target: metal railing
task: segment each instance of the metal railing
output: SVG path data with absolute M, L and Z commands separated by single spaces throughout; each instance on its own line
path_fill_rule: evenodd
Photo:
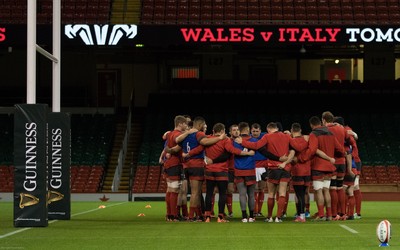
M 122 174 L 122 170 L 124 165 L 127 153 L 127 148 L 130 135 L 131 131 L 132 115 L 133 102 L 134 94 L 134 90 L 132 90 L 130 100 L 127 123 L 126 124 L 126 129 L 124 139 L 121 148 L 119 152 L 118 160 L 116 169 L 115 169 L 113 181 L 111 188 L 112 192 L 118 192 L 119 190 L 120 183 Z

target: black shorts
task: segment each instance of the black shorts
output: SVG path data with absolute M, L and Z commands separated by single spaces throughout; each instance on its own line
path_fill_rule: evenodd
M 311 176 L 312 180 L 320 180 L 327 179 L 332 177 L 333 173 L 331 172 L 324 171 L 312 170 L 311 172 Z
M 187 179 L 190 181 L 190 180 L 194 180 L 203 181 L 204 179 L 204 174 L 205 170 L 204 167 L 189 167 L 184 169 L 186 178 Z
M 355 178 L 357 177 L 353 176 L 355 177 L 351 177 L 350 175 L 345 175 L 343 182 L 344 185 L 349 186 L 354 186 Z
M 228 172 L 215 172 L 205 171 L 205 178 L 206 180 L 217 181 L 228 181 Z
M 356 168 L 359 175 L 361 172 L 362 163 L 360 162 L 355 162 Z
M 292 175 L 291 180 L 292 185 L 301 186 L 310 186 L 311 184 L 311 176 L 293 176 Z
M 267 180 L 269 183 L 278 184 L 281 182 L 289 182 L 291 176 L 289 172 L 283 169 L 270 169 L 268 172 L 268 180 Z
M 183 172 L 183 167 L 180 163 L 180 165 L 173 166 L 166 169 L 164 169 L 165 176 L 167 179 L 174 180 L 181 180 L 181 176 Z
M 244 182 L 246 186 L 249 186 L 257 183 L 255 174 L 254 176 L 235 176 L 235 183 L 240 183 Z
M 228 171 L 228 183 L 234 183 L 235 178 L 234 171 Z
M 335 176 L 335 173 L 338 178 L 343 178 L 345 176 L 346 166 L 345 164 L 335 164 L 336 170 L 334 173 Z

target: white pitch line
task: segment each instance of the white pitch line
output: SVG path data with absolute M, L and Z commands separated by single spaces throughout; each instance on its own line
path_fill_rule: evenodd
M 84 214 L 92 212 L 98 210 L 102 209 L 100 208 L 96 208 L 94 209 L 78 213 L 71 215 L 71 217 L 73 217 Z M 119 205 L 126 203 L 128 202 L 121 202 L 123 203 L 118 203 L 106 206 L 106 208 L 109 207 L 111 207 Z
M 27 227 L 29 228 L 25 228 L 14 231 L 3 235 L 0 235 L 0 239 L 7 238 L 5 237 L 11 236 L 18 233 L 31 229 L 31 227 Z
M 354 234 L 358 234 L 358 231 L 355 230 L 345 225 L 340 224 L 342 225 L 339 226 L 350 232 Z
M 1 239 L 14 235 L 18 233 L 20 233 L 33 228 L 34 227 L 26 227 L 28 228 L 23 228 L 3 235 L 0 235 L 0 239 Z M 100 210 L 100 208 L 96 208 L 94 209 L 78 213 L 71 215 L 71 217 L 73 217 L 84 214 L 99 210 Z M 109 207 L 111 207 L 123 204 L 128 202 L 121 202 L 123 203 L 118 203 L 107 206 L 106 208 Z M 59 221 L 60 220 L 51 220 L 53 221 L 49 221 L 49 224 Z

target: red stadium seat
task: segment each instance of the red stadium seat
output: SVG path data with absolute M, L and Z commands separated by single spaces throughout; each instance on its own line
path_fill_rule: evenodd
M 340 7 L 341 3 L 340 4 L 340 0 L 330 0 L 328 1 L 329 3 L 330 8 L 331 7 L 336 6 Z
M 375 4 L 377 7 L 380 6 L 387 6 L 387 0 L 375 0 Z
M 271 12 L 271 7 L 269 3 L 260 2 L 259 8 L 260 12 L 261 15 L 262 12 L 270 14 Z
M 298 6 L 294 8 L 295 15 L 300 14 L 306 14 L 306 7 L 304 6 Z
M 375 0 L 364 0 L 363 4 L 364 4 L 365 7 L 375 7 L 376 6 L 375 2 L 377 1 Z
M 284 23 L 284 18 L 282 13 L 272 13 L 271 16 L 271 22 L 275 24 L 279 24 Z
M 224 14 L 224 18 L 225 22 L 233 21 L 233 24 L 236 17 L 235 12 L 234 10 L 233 10 L 225 10 Z
M 247 18 L 248 16 L 247 11 L 237 11 L 236 14 L 236 23 L 243 24 L 247 23 Z
M 304 1 L 306 2 L 307 9 L 309 7 L 317 7 L 317 1 L 315 0 L 308 0 Z
M 202 24 L 211 24 L 212 22 L 212 14 L 208 11 L 204 11 L 206 12 L 202 12 L 200 18 Z
M 283 6 L 282 12 L 284 13 L 282 14 L 293 14 L 294 16 L 295 10 L 294 12 L 294 7 L 292 6 Z
M 306 0 L 293 0 L 293 4 L 296 8 L 300 6 L 305 6 L 306 4 Z
M 257 10 L 249 10 L 248 13 L 248 19 L 253 21 L 257 21 L 258 22 L 260 17 L 259 16 L 259 11 Z
M 212 4 L 210 3 L 203 3 L 202 2 L 201 7 L 202 12 L 211 12 L 213 7 L 212 8 Z
M 178 11 L 177 18 L 177 23 L 180 24 L 187 24 L 188 22 L 188 20 L 189 16 L 187 11 L 183 12 Z
M 341 13 L 331 13 L 330 15 L 330 19 L 332 24 L 341 24 L 342 22 L 342 17 Z
M 248 10 L 258 10 L 260 6 L 259 1 L 257 0 L 250 0 L 247 2 L 247 6 Z
M 295 18 L 298 24 L 303 24 L 307 23 L 307 15 L 304 13 L 298 13 L 300 14 L 295 14 Z
M 379 17 L 376 14 L 377 13 L 366 13 L 365 15 L 365 19 L 368 24 L 374 24 L 383 23 L 388 21 L 388 15 L 384 16 L 385 15 L 379 15 Z M 379 22 L 378 23 L 378 18 L 379 18 Z
M 289 24 L 290 23 L 294 24 L 295 23 L 296 23 L 295 17 L 294 13 L 284 13 L 283 16 L 284 22 Z
M 224 8 L 224 4 L 222 0 L 217 0 L 213 1 L 213 11 L 218 11 L 222 12 Z
M 341 16 L 342 11 L 340 7 L 341 6 L 330 6 L 329 9 L 329 13 L 332 14 L 340 14 Z
M 352 0 L 353 7 L 357 7 L 355 6 L 359 7 L 363 7 L 364 5 L 364 0 Z
M 319 22 L 319 18 L 317 13 L 307 13 L 307 17 L 308 23 L 317 23 Z
M 353 15 L 354 21 L 355 23 L 359 24 L 363 24 L 365 21 L 365 15 L 362 13 L 356 13 Z

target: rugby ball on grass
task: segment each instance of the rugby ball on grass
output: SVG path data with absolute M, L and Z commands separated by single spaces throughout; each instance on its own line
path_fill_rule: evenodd
M 383 220 L 378 224 L 376 232 L 378 239 L 381 243 L 387 243 L 390 241 L 391 237 L 391 223 L 387 220 Z

